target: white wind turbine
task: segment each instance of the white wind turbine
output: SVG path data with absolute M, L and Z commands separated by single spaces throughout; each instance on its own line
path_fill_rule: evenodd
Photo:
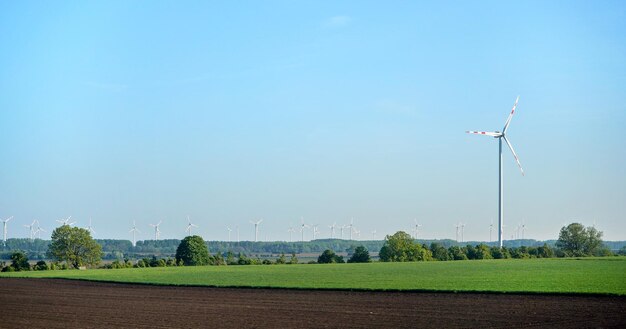
M 6 246 L 7 234 L 7 223 L 14 217 L 12 216 L 4 220 L 2 220 L 3 224 L 3 245 Z
M 196 227 L 197 228 L 198 226 L 192 223 L 190 220 L 189 216 L 187 216 L 188 225 L 187 226 L 185 230 L 189 236 L 190 234 L 191 236 L 191 233 L 192 227 Z
M 35 219 L 30 225 L 23 225 L 29 229 L 29 240 L 33 241 L 34 229 L 36 221 Z
M 37 220 L 36 219 L 37 224 L 36 229 L 34 233 L 35 234 L 36 234 L 38 239 L 41 239 L 41 232 L 45 232 L 46 230 L 41 227 L 40 226 L 40 222 Z
M 155 231 L 155 241 L 157 241 L 160 235 L 159 225 L 160 226 L 162 222 L 163 221 L 160 221 L 156 224 L 148 224 L 153 227 L 154 227 Z
M 86 229 L 88 230 L 86 231 L 89 231 L 92 236 L 95 232 L 95 231 L 92 226 L 92 220 L 93 219 L 89 218 L 89 225 Z
M 464 230 L 465 224 L 463 223 L 461 223 L 461 242 L 465 241 L 464 240 Z
M 525 175 L 520 162 L 511 144 L 506 137 L 506 132 L 513 116 L 519 100 L 519 96 L 518 96 L 506 121 L 502 132 L 496 131 L 492 132 L 476 131 L 467 131 L 467 133 L 491 136 L 498 139 L 499 143 L 499 187 L 498 210 L 499 230 L 498 235 L 499 247 L 502 248 L 503 244 L 503 233 L 502 229 L 503 225 L 503 182 L 502 159 L 502 140 L 505 141 L 512 153 L 521 171 L 522 175 Z
M 420 224 L 418 224 L 417 219 L 414 219 L 415 224 L 414 231 L 414 239 L 416 240 L 418 239 L 419 227 L 423 226 Z
M 310 226 L 304 223 L 303 216 L 301 219 L 301 226 L 300 230 L 301 234 L 301 241 L 304 242 L 304 233 L 305 229 L 310 227 Z
M 260 220 L 256 222 L 250 221 L 250 223 L 254 225 L 255 233 L 255 237 L 254 242 L 257 242 L 258 232 L 258 228 L 259 224 L 264 220 L 262 219 L 260 219 Z
M 292 235 L 294 231 L 295 233 L 295 229 L 294 228 L 290 226 L 287 231 L 289 234 L 290 238 L 290 242 L 293 242 Z
M 347 225 L 344 225 L 340 226 L 340 237 L 343 241 L 343 235 L 344 229 L 348 227 Z
M 372 233 L 372 237 L 375 242 L 376 239 L 376 235 L 377 231 L 375 230 L 373 230 Z
M 492 233 L 493 227 L 493 223 L 491 220 L 489 227 L 489 242 L 492 242 Z
M 63 225 L 67 225 L 70 226 L 75 224 L 77 222 L 70 222 L 70 220 L 72 216 L 70 216 L 65 219 L 60 219 L 55 221 L 59 222 L 63 227 Z
M 313 231 L 313 240 L 315 240 L 318 233 L 319 233 L 318 226 L 320 225 L 316 224 L 314 225 L 312 225 Z
M 232 229 L 230 227 L 226 227 L 228 231 L 228 242 L 231 242 L 231 235 Z
M 458 244 L 459 240 L 459 231 L 460 223 L 458 223 L 455 225 L 456 231 L 456 236 L 455 240 Z
M 350 229 L 349 233 L 350 231 L 350 240 L 352 240 L 353 226 L 353 218 L 351 218 L 351 221 L 349 225 L 348 224 L 348 228 Z
M 331 233 L 330 238 L 333 239 L 334 237 L 336 225 L 336 222 L 329 226 L 329 227 L 331 231 Z
M 136 223 L 137 222 L 133 221 L 133 226 L 129 232 L 132 232 L 133 234 L 133 247 L 137 246 L 136 245 L 136 233 L 141 233 L 136 227 Z

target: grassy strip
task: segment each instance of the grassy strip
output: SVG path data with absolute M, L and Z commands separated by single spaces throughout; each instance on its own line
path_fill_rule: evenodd
M 616 258 L 501 260 L 438 262 L 302 265 L 244 266 L 220 266 L 128 269 L 73 271 L 56 271 L 1 273 L 0 277 L 59 278 L 131 283 L 225 287 L 251 287 L 305 289 L 328 289 L 351 290 L 480 292 L 515 293 L 594 294 L 626 295 L 626 257 Z

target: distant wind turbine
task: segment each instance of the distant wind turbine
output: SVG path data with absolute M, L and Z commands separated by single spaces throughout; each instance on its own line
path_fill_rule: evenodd
M 198 226 L 192 223 L 190 220 L 189 216 L 187 216 L 188 225 L 187 226 L 185 230 L 189 236 L 193 235 L 191 233 L 192 227 L 193 227 L 197 228 Z
M 4 220 L 2 220 L 3 224 L 3 244 L 6 248 L 7 232 L 7 223 L 14 217 L 12 216 Z
M 55 221 L 59 222 L 63 227 L 63 225 L 67 225 L 70 226 L 75 224 L 77 222 L 70 222 L 70 220 L 72 216 L 70 216 L 65 219 L 60 219 Z
M 292 236 L 293 232 L 295 232 L 294 228 L 290 226 L 287 231 L 289 234 L 290 238 L 290 242 L 293 242 Z
M 316 224 L 312 226 L 313 230 L 313 240 L 315 240 L 318 233 L 319 233 L 318 226 L 320 225 Z
M 230 227 L 226 227 L 228 231 L 228 242 L 231 242 L 231 235 L 232 229 Z
M 133 234 L 133 247 L 137 246 L 136 245 L 136 233 L 140 233 L 140 231 L 136 228 L 136 224 L 134 220 L 133 222 L 133 226 L 129 232 L 132 232 Z
M 35 220 L 29 225 L 23 225 L 29 229 L 29 240 L 32 241 L 33 239 L 35 223 L 36 223 L 36 220 Z
M 417 219 L 414 219 L 415 224 L 414 233 L 414 239 L 416 240 L 418 239 L 419 227 L 423 226 L 420 224 L 418 224 Z
M 92 236 L 95 232 L 95 231 L 92 226 L 92 220 L 93 219 L 89 218 L 89 225 L 90 226 L 86 227 L 87 231 L 89 231 Z
M 310 226 L 304 223 L 303 216 L 301 219 L 301 226 L 300 230 L 301 234 L 301 241 L 304 242 L 304 233 L 305 229 L 310 227 Z
M 331 231 L 330 238 L 333 239 L 334 237 L 336 225 L 336 222 L 329 226 L 329 227 Z
M 503 182 L 502 159 L 502 140 L 505 141 L 512 153 L 521 171 L 522 175 L 525 175 L 520 162 L 511 144 L 506 137 L 506 133 L 516 109 L 520 97 L 518 96 L 506 121 L 502 132 L 497 131 L 493 132 L 475 131 L 467 131 L 467 133 L 491 136 L 498 139 L 499 143 L 499 187 L 498 210 L 499 230 L 498 235 L 499 247 L 503 248 L 503 233 L 502 229 L 503 223 Z
M 154 227 L 155 231 L 155 241 L 157 241 L 160 235 L 159 225 L 160 226 L 162 222 L 163 221 L 160 221 L 156 224 L 148 224 L 153 227 Z
M 492 242 L 492 233 L 493 227 L 493 223 L 491 220 L 489 227 L 489 242 Z
M 372 236 L 373 240 L 376 240 L 376 235 L 377 231 L 375 230 L 372 231 Z
M 349 227 L 350 231 L 349 230 L 350 236 L 350 240 L 354 239 L 352 238 L 353 228 L 353 218 L 351 218 L 351 221 L 348 227 Z
M 254 242 L 257 242 L 258 232 L 258 228 L 259 224 L 264 220 L 262 219 L 260 219 L 260 220 L 256 222 L 250 221 L 250 223 L 254 225 L 255 235 Z
M 40 222 L 37 220 L 36 219 L 37 224 L 36 229 L 34 233 L 35 234 L 36 234 L 38 239 L 41 239 L 41 232 L 45 232 L 46 230 L 40 227 Z

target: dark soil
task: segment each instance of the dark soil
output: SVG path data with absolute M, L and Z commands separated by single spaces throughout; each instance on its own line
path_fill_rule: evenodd
M 626 298 L 606 296 L 567 296 L 502 294 L 367 292 L 289 290 L 157 286 L 46 279 L 23 279 L 1 278 L 0 283 L 0 328 L 264 328 L 307 328 L 318 327 L 341 328 L 447 328 L 454 327 L 477 328 L 515 328 L 526 327 L 559 328 L 593 327 L 606 328 L 626 328 Z

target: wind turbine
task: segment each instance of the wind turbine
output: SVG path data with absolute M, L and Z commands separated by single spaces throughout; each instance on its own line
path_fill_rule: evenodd
M 303 216 L 301 219 L 301 226 L 300 230 L 301 234 L 301 241 L 304 242 L 304 231 L 305 229 L 310 227 L 310 226 L 304 223 Z
M 162 222 L 163 221 L 160 221 L 156 224 L 148 224 L 153 227 L 154 227 L 155 231 L 155 241 L 158 241 L 159 235 L 160 237 L 160 232 L 159 227 Z
M 521 230 L 522 234 L 522 240 L 524 240 L 525 225 L 523 220 L 522 222 Z
M 131 230 L 128 232 L 132 232 L 133 234 L 133 247 L 137 246 L 136 245 L 136 233 L 142 233 L 136 228 L 136 224 L 134 220 L 133 222 L 133 226 Z
M 350 229 L 350 240 L 352 240 L 353 226 L 353 218 L 351 218 L 351 221 L 349 225 L 348 226 Z
M 36 221 L 35 219 L 30 225 L 23 225 L 29 229 L 29 240 L 31 241 L 33 240 L 34 228 Z
M 375 230 L 373 230 L 372 233 L 372 237 L 375 242 L 376 239 L 376 235 L 377 231 Z
M 489 242 L 492 242 L 492 236 L 493 224 L 492 219 L 489 226 L 489 233 L 490 231 L 489 238 Z
M 467 131 L 467 133 L 491 136 L 498 139 L 499 143 L 499 187 L 498 210 L 499 230 L 498 235 L 499 247 L 502 248 L 503 244 L 503 233 L 502 229 L 503 223 L 503 182 L 502 159 L 502 140 L 505 141 L 512 153 L 521 171 L 522 175 L 525 175 L 517 155 L 508 139 L 506 137 L 506 132 L 513 116 L 519 100 L 519 96 L 518 96 L 506 121 L 502 132 L 496 131 L 492 132 L 476 131 Z
M 331 228 L 331 233 L 330 238 L 333 239 L 334 237 L 336 225 L 336 222 L 329 226 L 330 230 Z
M 420 224 L 418 224 L 417 219 L 414 219 L 415 224 L 414 233 L 414 239 L 417 240 L 418 238 L 419 227 L 423 226 Z
M 313 230 L 313 240 L 315 240 L 318 233 L 319 233 L 318 226 L 320 225 L 316 224 L 312 226 Z
M 260 220 L 256 222 L 250 221 L 251 224 L 254 224 L 255 232 L 255 238 L 254 242 L 257 242 L 258 231 L 258 227 L 259 225 L 263 220 L 264 219 L 260 219 Z
M 232 229 L 230 227 L 226 227 L 228 231 L 228 242 L 231 242 L 231 235 Z
M 343 225 L 341 226 L 340 227 L 340 236 L 343 241 L 343 235 L 344 229 L 348 227 L 347 225 Z
M 455 226 L 456 230 L 456 236 L 455 240 L 458 244 L 459 240 L 459 229 L 460 225 L 458 222 Z
M 95 233 L 95 230 L 93 230 L 92 225 L 92 220 L 90 217 L 89 221 L 89 225 L 86 229 L 90 232 L 90 234 L 94 235 L 92 234 Z
M 191 222 L 189 216 L 187 216 L 188 224 L 185 230 L 189 236 L 190 234 L 191 236 L 191 231 L 192 227 L 196 227 L 197 228 L 198 226 L 192 223 Z
M 63 225 L 67 225 L 70 226 L 76 223 L 74 220 L 74 222 L 70 222 L 70 220 L 72 216 L 70 216 L 65 219 L 60 219 L 55 221 L 59 222 L 63 227 Z
M 40 227 L 40 222 L 37 220 L 36 219 L 37 225 L 35 232 L 33 233 L 36 234 L 38 239 L 41 239 L 41 232 L 45 232 L 46 230 Z
M 7 222 L 11 220 L 14 217 L 12 216 L 2 221 L 3 223 L 3 245 L 6 246 L 7 234 Z
M 465 224 L 463 223 L 461 223 L 461 242 L 465 241 L 464 240 L 464 230 Z
M 293 242 L 292 236 L 293 232 L 295 232 L 294 228 L 290 226 L 288 230 L 286 231 L 289 233 L 290 237 L 290 242 Z

